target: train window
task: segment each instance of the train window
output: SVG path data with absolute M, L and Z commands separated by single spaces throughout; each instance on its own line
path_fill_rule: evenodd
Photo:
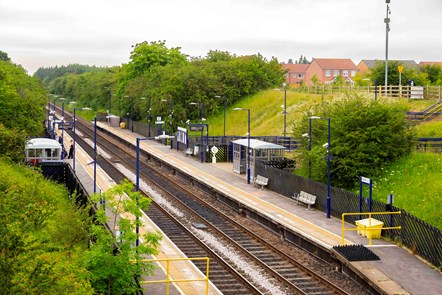
M 45 149 L 45 158 L 50 158 L 51 156 L 51 149 Z
M 41 157 L 42 155 L 42 150 L 40 149 L 36 149 L 35 152 L 35 157 Z

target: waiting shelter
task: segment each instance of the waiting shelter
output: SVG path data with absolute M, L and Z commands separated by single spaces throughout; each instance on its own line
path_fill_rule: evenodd
M 257 161 L 263 161 L 280 160 L 284 159 L 284 150 L 287 149 L 283 146 L 259 140 L 255 139 L 250 139 L 250 173 L 253 178 L 255 174 L 254 168 Z M 246 173 L 247 169 L 247 150 L 249 143 L 247 138 L 236 140 L 231 142 L 233 145 L 233 172 L 241 174 Z

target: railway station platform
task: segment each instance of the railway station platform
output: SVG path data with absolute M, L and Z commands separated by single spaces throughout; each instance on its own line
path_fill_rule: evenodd
M 341 245 L 341 220 L 336 218 L 326 218 L 325 213 L 315 210 L 306 210 L 305 206 L 297 205 L 295 201 L 269 190 L 265 190 L 247 183 L 245 176 L 234 173 L 232 163 L 202 163 L 197 159 L 187 156 L 182 152 L 176 150 L 152 140 L 140 141 L 140 148 L 179 170 L 183 173 L 187 174 L 240 202 L 245 206 L 254 210 L 258 211 L 302 236 L 327 249 Z M 367 282 L 377 291 L 384 294 L 413 294 L 440 295 L 442 288 L 442 274 L 430 266 L 407 250 L 387 241 L 377 238 L 369 249 L 381 259 L 376 261 L 348 261 L 344 263 Z M 126 129 L 112 127 L 105 123 L 98 122 L 98 127 L 107 131 L 135 146 L 137 137 L 145 137 Z M 346 244 L 368 245 L 368 239 L 358 234 L 354 231 L 345 232 Z
M 160 243 L 158 254 L 145 259 L 165 260 L 160 262 L 154 262 L 158 266 L 154 271 L 154 275 L 141 279 L 147 281 L 158 281 L 166 279 L 167 260 L 170 260 L 169 269 L 169 280 L 187 279 L 196 281 L 190 282 L 170 283 L 168 291 L 170 295 L 189 294 L 206 294 L 206 282 L 197 280 L 202 280 L 205 276 L 192 262 L 188 260 L 184 253 L 166 236 L 148 216 L 143 213 L 141 220 L 144 226 L 140 228 L 140 237 L 147 232 L 160 232 L 163 237 Z M 76 143 L 75 173 L 89 195 L 93 194 L 94 187 L 93 174 L 93 159 Z M 97 164 L 96 177 L 96 192 L 103 192 L 115 185 L 115 181 Z M 162 283 L 142 284 L 145 294 L 166 294 L 166 283 Z M 209 280 L 209 290 L 208 294 L 215 295 L 222 294 Z M 69 146 L 71 139 L 66 131 L 64 134 L 64 145 Z M 106 208 L 106 215 L 113 216 L 110 208 Z M 123 217 L 130 220 L 134 220 L 135 216 L 129 215 Z M 72 159 L 66 159 L 64 160 L 72 166 Z M 109 228 L 113 229 L 113 224 L 108 224 Z M 77 133 L 77 137 L 82 136 Z

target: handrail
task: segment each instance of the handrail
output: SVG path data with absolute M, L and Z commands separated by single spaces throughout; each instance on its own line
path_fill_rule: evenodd
M 145 259 L 134 261 L 131 263 L 144 262 L 166 262 L 166 279 L 162 280 L 142 281 L 138 283 L 143 284 L 166 283 L 166 295 L 170 294 L 169 293 L 170 283 L 179 282 L 189 282 L 206 281 L 206 289 L 205 294 L 207 295 L 209 292 L 209 271 L 210 257 L 197 257 L 195 258 L 176 258 L 154 259 Z M 203 278 L 187 279 L 172 279 L 170 276 L 170 262 L 175 261 L 197 261 L 199 260 L 206 260 L 206 274 Z
M 358 230 L 358 228 L 345 228 L 345 216 L 360 215 L 368 215 L 369 221 L 369 227 L 363 230 L 368 230 L 369 232 L 373 230 L 379 230 L 379 228 L 371 228 L 371 225 L 372 215 L 384 215 L 401 214 L 401 211 L 396 211 L 394 212 L 367 212 L 347 213 L 343 213 L 342 216 L 342 227 L 341 231 L 342 233 L 342 237 L 341 244 L 345 246 L 345 240 L 344 236 L 345 230 Z M 383 227 L 381 228 L 387 230 L 394 229 L 401 229 L 401 225 L 397 227 Z M 369 246 L 372 246 L 372 235 L 369 235 Z

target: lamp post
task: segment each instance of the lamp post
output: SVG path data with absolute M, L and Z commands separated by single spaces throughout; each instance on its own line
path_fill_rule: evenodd
M 82 108 L 74 108 L 74 112 L 73 125 L 74 130 L 73 153 L 72 157 L 73 159 L 73 169 L 74 175 L 76 171 L 75 166 L 75 156 L 76 138 L 76 110 L 91 110 L 90 108 L 86 107 Z
M 282 104 L 284 119 L 284 123 L 283 128 L 284 126 L 283 132 L 283 136 L 286 137 L 286 117 L 287 113 L 286 110 L 287 106 L 286 103 L 286 99 L 287 95 L 286 94 L 287 92 L 286 83 L 283 83 L 284 98 L 283 105 Z M 273 90 L 282 91 L 278 88 L 277 88 Z
M 47 108 L 48 112 L 47 125 L 47 129 L 49 135 L 50 129 L 50 98 L 51 94 L 49 94 L 48 97 L 48 104 Z
M 331 161 L 330 148 L 331 150 L 330 137 L 331 132 L 330 125 L 330 118 L 323 118 L 316 116 L 311 116 L 310 118 L 309 116 L 310 124 L 310 134 L 311 132 L 311 120 L 314 119 L 318 119 L 327 120 L 328 126 L 328 139 L 327 144 L 323 145 L 327 147 L 327 191 L 326 208 L 326 212 L 327 218 L 330 218 L 331 204 Z M 310 142 L 309 149 L 311 149 L 311 139 Z
M 104 89 L 109 90 L 109 113 L 112 113 L 112 88 L 109 86 L 105 87 L 104 88 Z
M 391 9 L 390 11 L 389 6 L 390 0 L 386 0 L 387 7 L 386 10 L 386 19 L 385 17 L 384 22 L 386 25 L 386 41 L 385 56 L 386 54 L 385 63 L 385 87 L 384 92 L 385 90 L 385 96 L 387 96 L 388 75 L 388 34 L 390 30 L 390 26 L 389 25 L 390 21 L 389 14 L 391 14 Z
M 247 158 L 247 183 L 250 184 L 250 174 L 251 170 L 250 163 L 250 109 L 244 108 L 234 108 L 234 110 L 246 110 L 248 113 L 248 131 L 247 135 L 248 139 Z
M 150 103 L 151 105 L 151 100 L 149 97 L 148 102 L 148 113 L 147 117 L 148 127 L 148 137 L 150 137 L 150 127 L 151 129 L 150 122 L 151 118 L 150 111 L 151 113 L 151 108 Z M 148 98 L 144 97 L 139 98 L 142 100 L 146 100 Z
M 169 100 L 164 99 L 160 100 L 163 102 L 167 102 L 169 101 L 170 103 L 170 107 L 169 124 L 170 128 L 169 131 L 169 135 L 172 136 L 173 132 L 172 128 L 173 120 L 173 101 L 171 97 Z
M 193 105 L 200 106 L 200 115 L 201 123 L 202 125 L 205 120 L 207 120 L 203 117 L 204 113 L 204 104 L 202 103 L 191 102 L 188 104 Z M 201 131 L 201 149 L 200 153 L 201 163 L 203 163 L 204 156 L 203 141 L 203 128 Z M 208 136 L 208 132 L 207 130 L 207 134 Z
M 64 102 L 65 98 L 63 97 L 59 99 L 62 100 L 62 115 L 61 119 L 62 129 L 61 127 L 62 131 L 62 134 L 61 139 L 62 137 L 61 143 L 62 147 L 64 145 L 63 141 L 64 137 Z

